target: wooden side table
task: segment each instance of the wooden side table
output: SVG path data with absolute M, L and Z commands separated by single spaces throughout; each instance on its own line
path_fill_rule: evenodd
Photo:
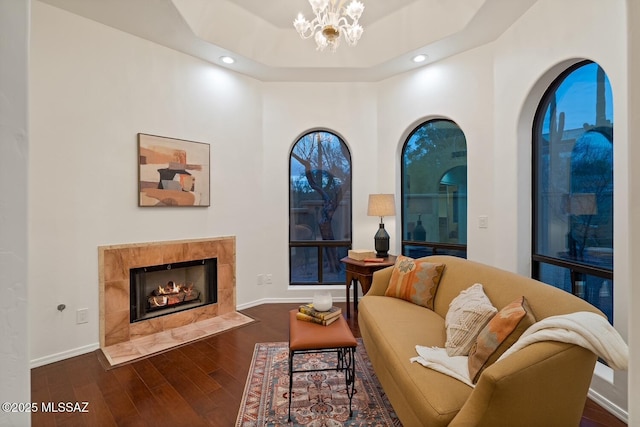
M 357 311 L 358 296 L 357 286 L 357 282 L 360 282 L 363 294 L 367 293 L 371 286 L 373 273 L 378 270 L 394 265 L 397 257 L 390 254 L 383 262 L 366 262 L 357 260 L 347 257 L 342 258 L 341 262 L 345 264 L 346 268 L 346 294 L 347 318 L 350 318 L 350 288 L 353 281 L 357 281 L 354 286 L 353 296 L 354 302 L 354 312 Z

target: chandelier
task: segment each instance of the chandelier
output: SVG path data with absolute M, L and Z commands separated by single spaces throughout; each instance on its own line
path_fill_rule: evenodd
M 355 46 L 363 33 L 363 28 L 358 21 L 364 9 L 364 4 L 357 0 L 352 0 L 346 8 L 342 6 L 346 0 L 308 0 L 316 17 L 310 22 L 306 20 L 302 13 L 299 13 L 293 24 L 302 39 L 307 39 L 314 35 L 318 50 L 322 51 L 328 47 L 331 52 L 335 52 L 339 44 L 341 33 L 349 46 Z M 351 22 L 347 18 L 351 18 Z

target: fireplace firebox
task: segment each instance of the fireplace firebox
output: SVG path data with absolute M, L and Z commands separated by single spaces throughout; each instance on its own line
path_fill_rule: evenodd
M 130 269 L 130 298 L 131 302 L 130 317 L 131 323 L 181 311 L 216 303 L 217 299 L 217 258 L 206 259 L 143 267 Z

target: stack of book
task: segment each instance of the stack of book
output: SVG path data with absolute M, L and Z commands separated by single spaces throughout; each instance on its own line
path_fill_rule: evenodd
M 362 261 L 368 258 L 373 258 L 376 256 L 376 252 L 371 250 L 361 249 L 354 249 L 352 250 L 348 250 L 348 257 L 352 259 Z
M 309 304 L 300 305 L 298 313 L 296 313 L 296 318 L 299 320 L 315 323 L 322 325 L 328 325 L 334 322 L 340 317 L 341 313 L 341 307 L 332 306 L 328 311 L 319 311 L 315 309 L 311 303 Z

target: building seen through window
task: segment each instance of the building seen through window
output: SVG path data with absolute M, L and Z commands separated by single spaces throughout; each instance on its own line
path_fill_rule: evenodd
M 466 140 L 463 132 L 453 121 L 442 119 L 428 120 L 413 130 L 404 145 L 402 155 L 402 254 L 415 258 L 435 254 L 447 254 L 466 258 L 467 228 L 467 157 Z
M 535 119 L 533 133 L 534 166 L 533 259 L 533 277 L 572 293 L 600 308 L 613 323 L 613 109 L 611 85 L 604 71 L 597 63 L 586 61 L 569 68 L 551 85 L 539 106 Z

